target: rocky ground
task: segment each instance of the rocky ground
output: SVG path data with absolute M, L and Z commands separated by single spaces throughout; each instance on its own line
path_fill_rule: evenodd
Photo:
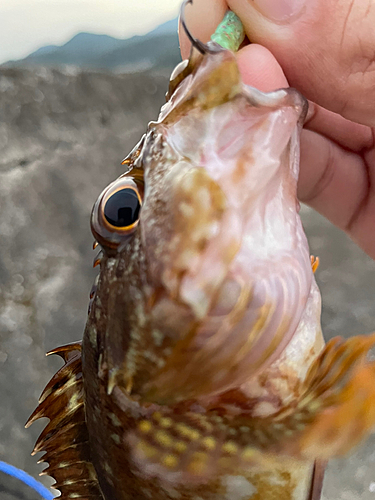
M 122 75 L 45 70 L 31 71 L 0 68 L 0 459 L 26 470 L 36 477 L 41 468 L 30 454 L 35 439 L 45 424 L 39 421 L 26 431 L 24 425 L 48 379 L 60 365 L 58 359 L 44 358 L 44 352 L 56 346 L 81 338 L 86 318 L 89 291 L 96 272 L 90 268 L 94 254 L 91 249 L 92 238 L 89 228 L 89 214 L 94 201 L 102 189 L 121 172 L 120 161 L 140 138 L 149 120 L 155 118 L 166 89 L 166 78 L 161 75 L 142 74 Z M 367 257 L 343 234 L 310 209 L 303 208 L 302 213 L 312 252 L 322 258 L 317 277 L 323 296 L 323 328 L 327 339 L 338 334 L 346 336 L 369 332 L 375 329 L 375 263 Z M 334 461 L 329 465 L 324 488 L 324 500 L 375 500 L 375 441 L 373 437 L 349 458 Z M 35 500 L 39 497 L 0 475 L 0 500 Z

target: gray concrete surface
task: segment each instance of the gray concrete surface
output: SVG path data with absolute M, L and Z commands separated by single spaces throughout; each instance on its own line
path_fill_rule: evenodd
M 120 161 L 139 139 L 149 120 L 155 118 L 166 88 L 166 79 L 162 76 L 143 74 L 114 76 L 97 73 L 86 74 L 41 70 L 36 72 L 0 69 L 0 458 L 26 470 L 36 477 L 41 468 L 30 455 L 34 441 L 46 422 L 39 421 L 26 431 L 23 424 L 35 407 L 39 395 L 49 378 L 60 365 L 58 359 L 44 358 L 44 352 L 56 346 L 81 338 L 86 318 L 89 291 L 96 273 L 91 267 L 93 256 L 89 220 L 91 207 L 100 191 L 121 172 Z M 323 297 L 323 329 L 327 340 L 336 335 L 350 336 L 375 330 L 375 263 L 365 255 L 342 233 L 313 211 L 303 206 L 302 214 L 312 253 L 322 260 L 317 276 Z M 323 495 L 325 500 L 375 500 L 375 438 L 371 439 L 349 457 L 331 462 L 327 471 Z M 0 473 L 0 500 L 35 500 L 36 496 L 26 490 L 15 491 L 15 482 L 6 480 Z

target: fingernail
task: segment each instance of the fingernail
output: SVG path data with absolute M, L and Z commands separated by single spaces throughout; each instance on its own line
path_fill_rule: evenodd
M 306 0 L 250 0 L 250 3 L 254 5 L 263 15 L 273 21 L 280 22 L 286 22 L 288 21 L 300 13 L 306 3 Z

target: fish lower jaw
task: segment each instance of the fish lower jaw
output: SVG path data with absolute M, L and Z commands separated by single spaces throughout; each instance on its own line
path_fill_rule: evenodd
M 316 359 L 324 347 L 324 341 L 320 324 L 321 306 L 321 298 L 320 293 L 314 278 L 303 315 L 289 343 L 277 359 L 248 382 L 242 385 L 240 389 L 244 396 L 254 401 L 253 412 L 253 417 L 268 417 L 299 398 L 304 380 L 311 365 Z

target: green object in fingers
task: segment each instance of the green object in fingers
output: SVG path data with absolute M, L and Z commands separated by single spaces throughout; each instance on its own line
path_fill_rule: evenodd
M 231 11 L 227 11 L 222 21 L 218 26 L 215 32 L 211 37 L 212 41 L 217 43 L 226 49 L 236 52 L 239 48 L 245 37 L 244 29 L 241 21 L 235 13 Z

